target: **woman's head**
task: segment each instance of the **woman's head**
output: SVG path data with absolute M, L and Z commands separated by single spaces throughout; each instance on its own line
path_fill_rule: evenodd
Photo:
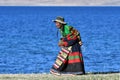
M 62 26 L 66 24 L 66 22 L 64 22 L 64 18 L 59 16 L 56 18 L 57 19 L 52 21 L 55 22 L 57 28 L 61 28 Z
M 60 28 L 64 25 L 59 22 L 55 22 L 55 24 L 57 28 Z

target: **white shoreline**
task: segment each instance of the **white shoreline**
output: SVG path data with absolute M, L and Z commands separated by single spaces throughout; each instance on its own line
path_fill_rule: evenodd
M 118 0 L 73 0 L 75 1 L 71 0 L 0 0 L 0 5 L 3 6 L 120 6 L 120 1 Z

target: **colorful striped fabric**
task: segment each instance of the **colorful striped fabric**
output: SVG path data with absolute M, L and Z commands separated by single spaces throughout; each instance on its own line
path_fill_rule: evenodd
M 69 53 L 68 59 L 68 63 L 71 64 L 72 63 L 83 62 L 82 55 L 80 52 L 74 52 L 70 54 Z
M 58 56 L 57 57 L 56 62 L 55 60 L 54 68 L 57 69 L 61 66 L 67 63 L 66 62 L 66 61 L 69 54 L 69 50 L 62 48 Z
M 80 52 L 70 52 L 69 50 L 62 48 L 58 56 L 57 57 L 56 62 L 55 60 L 54 68 L 58 69 L 58 68 L 64 64 L 68 64 L 66 63 L 70 64 L 74 63 L 83 62 L 82 55 Z

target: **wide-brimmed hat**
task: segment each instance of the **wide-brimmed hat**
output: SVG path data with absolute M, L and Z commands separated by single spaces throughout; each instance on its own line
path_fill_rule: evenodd
M 62 24 L 66 24 L 66 22 L 64 22 L 64 18 L 60 16 L 58 16 L 58 18 L 57 16 L 55 20 L 51 20 L 54 22 L 58 22 Z

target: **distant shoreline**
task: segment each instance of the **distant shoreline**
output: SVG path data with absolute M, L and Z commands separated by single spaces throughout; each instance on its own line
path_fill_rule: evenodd
M 25 1 L 21 0 L 17 1 L 19 0 L 1 0 L 0 5 L 3 5 L 4 7 L 4 5 L 17 6 L 17 5 L 22 6 L 26 6 L 24 5 L 29 6 L 120 6 L 120 1 L 116 0 L 96 0 L 98 1 L 94 0 L 74 0 L 76 1 L 70 0 L 23 0 Z
M 96 6 L 98 5 L 94 6 L 56 6 L 52 5 L 54 6 L 45 5 L 47 6 L 43 5 L 45 6 L 39 5 L 0 5 L 0 7 L 120 7 L 120 6 L 113 6 L 115 5 L 111 6 L 113 5 L 107 6 Z
M 56 8 L 54 7 L 58 8 L 56 7 L 61 8 L 120 8 L 120 6 L 0 6 L 1 7 L 8 8 L 6 7 L 13 8 L 15 7 L 18 8 L 16 7 L 20 8 L 18 7 L 23 8 L 21 7 L 26 8 L 32 8 L 30 7 L 35 8 Z

